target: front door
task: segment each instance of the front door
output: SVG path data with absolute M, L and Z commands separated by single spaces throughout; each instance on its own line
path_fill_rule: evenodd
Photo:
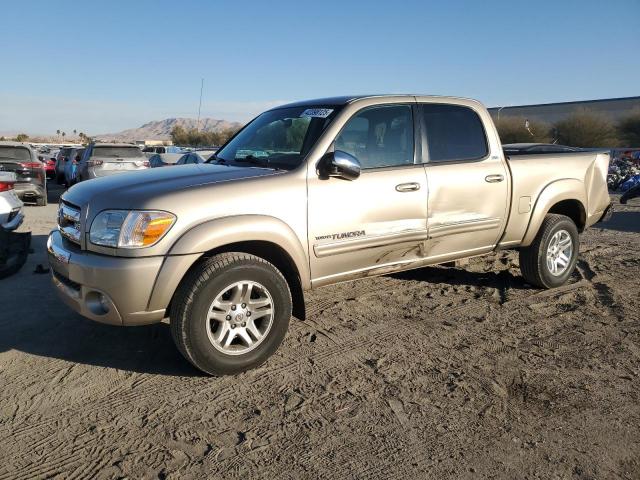
M 308 180 L 308 202 L 310 266 L 313 286 L 394 270 L 403 264 L 421 258 L 422 246 L 427 237 L 426 223 L 428 190 L 424 168 L 416 159 L 414 141 L 414 121 L 415 105 L 394 104 L 368 107 L 355 114 L 346 124 L 333 143 L 334 150 L 347 152 L 358 159 L 362 168 L 361 175 L 353 181 L 337 178 L 321 179 L 312 172 Z

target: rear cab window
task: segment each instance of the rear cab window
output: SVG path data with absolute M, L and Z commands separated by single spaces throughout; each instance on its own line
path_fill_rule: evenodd
M 426 103 L 420 105 L 421 124 L 427 148 L 429 163 L 439 163 L 469 161 L 481 160 L 487 156 L 489 152 L 487 137 L 480 117 L 474 110 L 466 106 L 446 104 L 432 104 Z

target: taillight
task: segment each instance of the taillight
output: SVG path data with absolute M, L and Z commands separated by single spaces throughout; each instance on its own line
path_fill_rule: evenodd
M 89 160 L 88 162 L 87 160 L 87 165 L 91 167 L 94 166 L 98 166 L 103 164 L 103 161 L 101 160 Z
M 21 167 L 27 169 L 31 169 L 44 168 L 44 166 L 42 163 L 38 162 L 23 162 L 25 163 L 20 163 Z
M 143 164 L 144 167 L 150 167 L 150 162 L 148 161 L 144 161 Z
M 6 191 L 13 190 L 14 188 L 14 182 L 12 182 L 0 181 L 0 192 L 4 192 Z

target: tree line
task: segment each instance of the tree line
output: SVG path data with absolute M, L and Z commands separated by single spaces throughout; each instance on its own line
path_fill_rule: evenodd
M 528 121 L 524 117 L 506 116 L 494 119 L 502 144 L 519 143 L 554 143 L 576 147 L 640 147 L 640 109 L 632 111 L 629 115 L 617 122 L 613 122 L 609 118 L 586 109 L 581 109 L 563 119 L 551 124 L 534 120 Z
M 172 141 L 174 145 L 195 147 L 208 146 L 219 146 L 223 144 L 237 132 L 237 129 L 228 129 L 221 131 L 201 131 L 195 128 L 187 129 L 181 126 L 175 125 L 170 133 Z

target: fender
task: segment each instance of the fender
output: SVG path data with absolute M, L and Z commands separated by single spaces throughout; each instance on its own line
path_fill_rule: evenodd
M 303 290 L 310 289 L 310 274 L 307 256 L 303 247 L 295 233 L 286 223 L 274 217 L 262 215 L 240 215 L 229 217 L 225 217 L 204 222 L 188 230 L 176 240 L 164 261 L 154 285 L 148 308 L 155 309 L 166 308 L 179 284 L 190 267 L 206 252 L 233 243 L 251 241 L 265 241 L 279 245 L 292 259 L 298 271 Z
M 583 210 L 587 202 L 587 198 L 584 183 L 576 179 L 560 179 L 549 184 L 543 189 L 537 198 L 521 246 L 525 247 L 531 245 L 540 228 L 545 216 L 555 204 L 564 200 L 577 200 L 582 204 Z

